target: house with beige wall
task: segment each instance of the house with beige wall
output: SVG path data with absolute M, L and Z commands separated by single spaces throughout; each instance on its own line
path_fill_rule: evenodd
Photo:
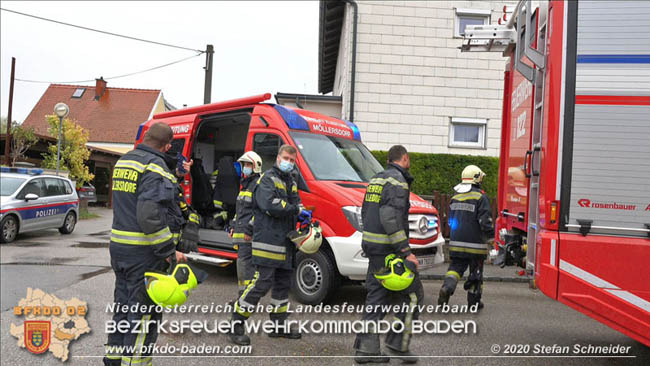
M 319 39 L 319 93 L 340 96 L 342 100 L 342 117 L 356 122 L 361 132 L 362 141 L 371 149 L 387 150 L 393 144 L 403 144 L 411 151 L 429 153 L 444 153 L 499 156 L 503 79 L 506 60 L 496 53 L 460 53 L 465 25 L 474 24 L 493 24 L 504 15 L 504 5 L 514 5 L 514 2 L 466 1 L 320 1 Z

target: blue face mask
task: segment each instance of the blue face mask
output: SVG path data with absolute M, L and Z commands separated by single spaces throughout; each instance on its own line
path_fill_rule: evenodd
M 287 173 L 293 170 L 294 164 L 288 161 L 282 160 L 281 160 L 279 165 L 279 169 L 284 172 Z
M 253 169 L 250 167 L 243 167 L 242 170 L 242 174 L 246 176 L 251 176 L 253 172 Z

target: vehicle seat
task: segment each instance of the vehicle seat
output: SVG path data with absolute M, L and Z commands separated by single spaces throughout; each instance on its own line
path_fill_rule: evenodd
M 209 181 L 209 177 L 205 172 L 203 168 L 202 161 L 200 158 L 193 158 L 194 162 L 190 169 L 190 173 L 192 178 L 192 207 L 197 210 L 200 214 L 205 215 L 211 214 L 215 210 L 212 201 L 213 191 Z
M 234 217 L 235 211 L 236 199 L 240 189 L 240 178 L 236 171 L 235 171 L 233 158 L 229 156 L 224 156 L 219 160 L 218 167 L 219 173 L 216 180 L 215 191 L 215 196 L 220 197 L 220 201 L 224 203 L 225 208 L 228 212 L 228 221 Z

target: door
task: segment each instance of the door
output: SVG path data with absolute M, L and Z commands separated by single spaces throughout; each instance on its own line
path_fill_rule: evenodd
M 27 194 L 36 194 L 39 198 L 28 201 L 24 201 L 23 209 L 20 210 L 21 219 L 22 219 L 20 230 L 21 232 L 34 230 L 46 226 L 48 218 L 42 217 L 42 215 L 40 206 L 43 206 L 47 204 L 47 198 L 45 195 L 44 179 L 40 178 L 32 180 L 26 184 L 16 198 L 24 200 Z
M 530 179 L 528 201 L 527 260 L 527 268 L 528 274 L 535 278 L 538 271 L 536 267 L 537 242 L 540 222 L 539 208 L 541 164 L 543 129 L 543 125 L 545 86 L 545 72 L 544 65 L 536 65 L 534 75 L 534 95 L 533 114 L 530 149 L 528 153 L 530 157 L 529 163 L 530 168 L 528 174 Z M 537 11 L 539 25 L 535 47 L 543 52 L 542 57 L 546 58 L 546 9 L 539 8 Z
M 66 202 L 66 190 L 62 180 L 55 178 L 44 178 L 45 187 L 45 191 L 47 207 L 43 208 L 41 213 L 42 217 L 47 218 L 47 228 L 62 226 L 66 212 L 64 203 Z

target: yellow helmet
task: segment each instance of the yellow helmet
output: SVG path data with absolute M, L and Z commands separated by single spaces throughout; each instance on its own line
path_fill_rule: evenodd
M 190 267 L 186 264 L 178 264 L 175 268 L 172 274 L 157 272 L 145 272 L 145 285 L 147 293 L 154 303 L 164 307 L 169 306 L 182 305 L 188 298 L 192 290 L 197 287 L 197 279 Z
M 395 254 L 389 254 L 385 259 L 385 267 L 374 274 L 375 278 L 386 288 L 392 291 L 401 291 L 409 287 L 415 278 L 414 272 L 409 269 L 403 259 L 395 256 Z
M 316 253 L 319 249 L 322 243 L 322 229 L 318 221 L 317 221 L 312 224 L 308 225 L 308 227 L 302 228 L 298 231 L 293 231 L 288 234 L 289 239 L 296 245 L 297 249 L 307 254 L 312 254 Z
M 467 165 L 462 172 L 461 177 L 464 184 L 468 183 L 473 184 L 480 184 L 483 180 L 486 175 L 480 168 L 474 165 Z
M 245 153 L 236 161 L 241 162 L 247 162 L 252 164 L 253 166 L 253 172 L 256 173 L 261 173 L 262 171 L 262 161 L 261 157 L 255 152 L 253 151 L 249 151 Z

